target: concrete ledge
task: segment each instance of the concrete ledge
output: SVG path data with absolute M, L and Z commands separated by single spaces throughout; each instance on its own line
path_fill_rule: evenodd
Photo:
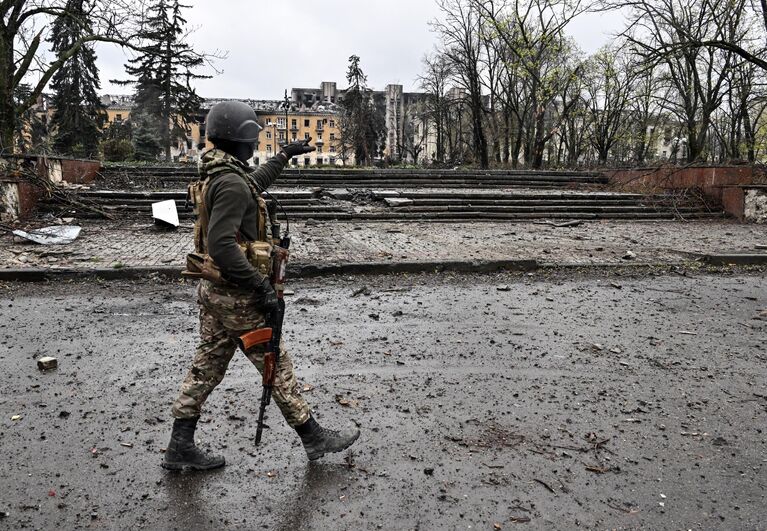
M 733 265 L 767 265 L 767 253 L 730 253 L 728 254 L 711 254 L 701 255 L 701 261 L 708 264 L 720 266 Z
M 527 272 L 538 271 L 579 270 L 623 274 L 627 272 L 650 273 L 665 269 L 683 267 L 701 263 L 714 267 L 767 265 L 767 254 L 725 254 L 719 255 L 701 255 L 694 259 L 675 262 L 575 263 L 540 262 L 533 260 L 444 261 L 339 263 L 335 264 L 291 264 L 288 268 L 288 278 L 307 278 L 337 275 L 377 275 L 452 272 L 461 273 Z M 32 282 L 78 280 L 89 278 L 97 278 L 105 280 L 134 280 L 150 278 L 161 278 L 175 281 L 181 278 L 181 268 L 174 266 L 85 269 L 0 269 L 0 281 Z
M 538 268 L 537 260 L 488 260 L 486 261 L 429 261 L 407 262 L 378 262 L 356 263 L 322 264 L 297 264 L 288 268 L 289 277 L 300 278 L 345 274 L 360 274 L 365 275 L 434 272 L 478 272 L 483 273 L 499 271 L 532 271 Z
M 483 273 L 499 271 L 530 271 L 538 269 L 538 263 L 534 260 L 491 260 L 487 261 L 443 261 L 342 263 L 332 264 L 308 264 L 296 263 L 288 265 L 288 278 L 306 278 L 333 275 L 376 275 L 404 273 L 441 272 L 447 271 L 458 272 L 476 272 Z M 13 269 L 0 269 L 0 281 L 27 281 L 31 282 L 89 278 L 98 278 L 106 280 L 139 279 L 151 276 L 175 279 L 181 278 L 181 268 L 177 266 L 102 268 L 86 269 L 43 269 L 39 268 Z

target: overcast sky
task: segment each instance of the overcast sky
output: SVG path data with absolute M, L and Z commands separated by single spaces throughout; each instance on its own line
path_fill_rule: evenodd
M 434 48 L 437 39 L 427 23 L 440 15 L 434 0 L 326 0 L 314 2 L 257 0 L 189 0 L 190 7 L 186 12 L 190 27 L 197 28 L 190 38 L 197 51 L 227 51 L 228 57 L 216 62 L 222 73 L 209 80 L 198 80 L 197 89 L 200 96 L 263 99 L 280 99 L 287 87 L 318 87 L 322 81 L 336 81 L 341 89 L 346 86 L 345 75 L 349 55 L 359 55 L 370 86 L 378 90 L 391 83 L 402 84 L 406 90 L 415 90 L 423 56 Z M 569 32 L 586 52 L 592 52 L 611 40 L 611 35 L 621 29 L 622 20 L 619 14 L 583 15 L 572 23 Z M 103 93 L 127 93 L 130 89 L 110 84 L 109 79 L 125 79 L 123 67 L 126 57 L 118 47 L 100 45 L 98 51 Z

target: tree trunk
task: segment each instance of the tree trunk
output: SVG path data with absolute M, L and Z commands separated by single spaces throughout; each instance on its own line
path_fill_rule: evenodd
M 541 169 L 543 165 L 543 157 L 545 149 L 544 131 L 545 121 L 545 112 L 543 109 L 539 109 L 538 115 L 536 118 L 533 150 L 532 167 L 534 169 Z
M 17 118 L 15 110 L 13 88 L 14 61 L 13 54 L 13 37 L 8 35 L 7 30 L 0 20 L 0 154 L 13 153 L 14 149 L 14 144 L 13 140 L 16 121 Z
M 510 117 L 508 112 L 504 112 L 503 144 L 502 163 L 508 166 L 510 154 L 510 145 L 511 141 L 510 136 L 511 132 L 510 121 Z

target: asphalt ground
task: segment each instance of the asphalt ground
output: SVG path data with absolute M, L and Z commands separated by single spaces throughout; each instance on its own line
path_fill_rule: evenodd
M 320 422 L 331 427 L 354 421 L 363 433 L 351 451 L 308 464 L 298 439 L 271 405 L 264 444 L 253 446 L 260 385 L 255 371 L 242 355 L 235 356 L 226 379 L 208 401 L 197 441 L 227 457 L 227 468 L 209 473 L 168 473 L 159 466 L 171 426 L 169 408 L 194 351 L 197 323 L 192 284 L 161 282 L 68 282 L 0 285 L 0 455 L 0 529 L 257 529 L 764 529 L 767 488 L 765 431 L 767 410 L 767 293 L 764 272 L 650 276 L 550 274 L 414 275 L 310 279 L 291 284 L 285 333 L 305 394 Z M 46 354 L 59 358 L 59 369 L 41 373 L 35 360 Z

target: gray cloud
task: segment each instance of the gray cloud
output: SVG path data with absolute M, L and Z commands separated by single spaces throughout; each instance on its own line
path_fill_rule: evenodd
M 440 14 L 434 0 L 326 0 L 319 2 L 281 2 L 261 0 L 197 0 L 186 13 L 190 27 L 197 28 L 190 40 L 199 51 L 225 50 L 229 56 L 216 64 L 224 72 L 212 79 L 197 81 L 198 92 L 205 97 L 226 97 L 279 99 L 286 88 L 303 86 L 316 87 L 322 81 L 335 81 L 344 86 L 348 56 L 359 55 L 371 86 L 379 89 L 389 83 L 402 83 L 406 89 L 416 89 L 422 56 L 434 48 L 436 38 L 427 23 Z M 572 23 L 570 32 L 584 50 L 590 53 L 610 40 L 610 33 L 618 31 L 623 23 L 619 14 L 586 15 Z M 123 64 L 127 58 L 119 48 L 101 45 L 98 49 L 103 91 L 116 93 L 129 91 L 124 87 L 114 87 L 108 79 L 124 79 Z

